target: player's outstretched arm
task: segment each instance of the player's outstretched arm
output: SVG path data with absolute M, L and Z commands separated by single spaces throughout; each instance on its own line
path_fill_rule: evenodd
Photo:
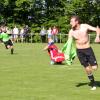
M 43 48 L 44 51 L 48 49 L 48 45 Z
M 97 34 L 100 34 L 100 30 L 99 26 L 97 26 L 96 31 Z
M 88 29 L 88 30 L 96 32 L 98 34 L 100 34 L 100 29 L 97 25 L 97 27 L 94 27 L 90 25 L 86 24 L 86 26 Z

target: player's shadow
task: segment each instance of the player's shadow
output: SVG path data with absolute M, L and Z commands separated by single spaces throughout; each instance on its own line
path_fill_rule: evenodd
M 64 63 L 56 63 L 53 65 L 67 65 Z
M 85 83 L 87 82 L 83 83 L 78 83 L 77 82 L 76 87 L 80 87 L 86 85 L 92 86 L 91 85 L 89 82 Z M 99 87 L 100 87 L 100 81 L 96 81 L 96 86 Z
M 76 87 L 79 87 L 90 84 L 88 83 L 78 83 L 77 82 Z
M 19 54 L 14 52 L 12 55 L 17 55 Z M 9 54 L 11 54 L 10 52 Z

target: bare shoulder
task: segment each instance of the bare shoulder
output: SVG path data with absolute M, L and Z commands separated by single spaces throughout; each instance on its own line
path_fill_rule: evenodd
M 87 27 L 87 29 L 89 25 L 87 24 L 81 24 L 81 27 Z
M 88 24 L 81 24 L 81 27 L 91 31 L 96 31 L 96 28 Z

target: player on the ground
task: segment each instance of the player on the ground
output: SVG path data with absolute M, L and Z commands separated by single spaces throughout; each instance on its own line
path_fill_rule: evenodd
M 46 46 L 45 47 L 43 50 L 48 50 L 48 52 L 50 56 L 51 61 L 50 64 L 56 64 L 54 63 L 59 64 L 60 64 L 65 60 L 64 53 L 60 52 L 57 47 L 54 43 L 54 42 L 51 37 L 51 36 L 52 35 L 48 36 L 48 45 Z

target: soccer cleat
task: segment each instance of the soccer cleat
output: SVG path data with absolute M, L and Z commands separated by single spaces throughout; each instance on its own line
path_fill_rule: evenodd
M 54 63 L 55 62 L 51 60 L 50 64 L 53 65 Z
M 90 89 L 92 90 L 96 90 L 96 86 L 94 86 Z

